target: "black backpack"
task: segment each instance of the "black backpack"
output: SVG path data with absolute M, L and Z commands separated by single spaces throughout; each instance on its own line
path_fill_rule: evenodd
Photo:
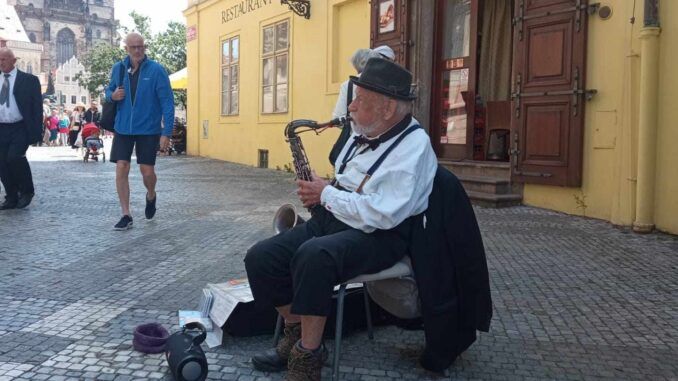
M 102 111 L 99 125 L 104 129 L 108 131 L 114 132 L 115 128 L 115 118 L 117 110 L 117 102 L 112 100 L 104 100 L 102 107 Z M 120 60 L 119 65 L 119 77 L 118 86 L 121 87 L 123 83 L 124 79 L 124 64 Z

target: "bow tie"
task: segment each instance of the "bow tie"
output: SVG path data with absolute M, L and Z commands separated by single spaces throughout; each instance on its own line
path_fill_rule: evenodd
M 354 137 L 355 142 L 359 145 L 368 145 L 370 149 L 374 150 L 379 146 L 381 142 L 379 138 L 371 139 L 368 138 L 362 135 Z

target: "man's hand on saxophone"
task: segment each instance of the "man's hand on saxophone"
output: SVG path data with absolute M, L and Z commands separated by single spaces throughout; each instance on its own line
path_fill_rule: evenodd
M 325 186 L 329 185 L 328 181 L 320 177 L 313 170 L 311 173 L 311 181 L 297 180 L 296 182 L 298 186 L 297 194 L 304 207 L 308 208 L 320 204 L 321 194 Z

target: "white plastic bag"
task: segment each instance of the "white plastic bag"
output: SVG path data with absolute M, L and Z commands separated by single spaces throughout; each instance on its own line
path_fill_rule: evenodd
M 75 146 L 81 147 L 83 146 L 82 135 L 82 129 L 78 134 L 75 142 L 74 143 Z

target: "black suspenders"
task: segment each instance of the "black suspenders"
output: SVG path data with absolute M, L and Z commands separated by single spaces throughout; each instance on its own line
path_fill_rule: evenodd
M 377 160 L 369 169 L 366 175 L 356 191 L 358 193 L 362 193 L 362 189 L 365 184 L 372 176 L 395 147 L 398 146 L 403 139 L 412 132 L 420 128 L 418 124 L 409 127 L 401 134 L 396 139 Z M 342 174 L 348 162 L 357 155 L 351 155 L 357 148 L 357 141 L 354 140 L 344 156 L 341 166 L 338 173 Z

